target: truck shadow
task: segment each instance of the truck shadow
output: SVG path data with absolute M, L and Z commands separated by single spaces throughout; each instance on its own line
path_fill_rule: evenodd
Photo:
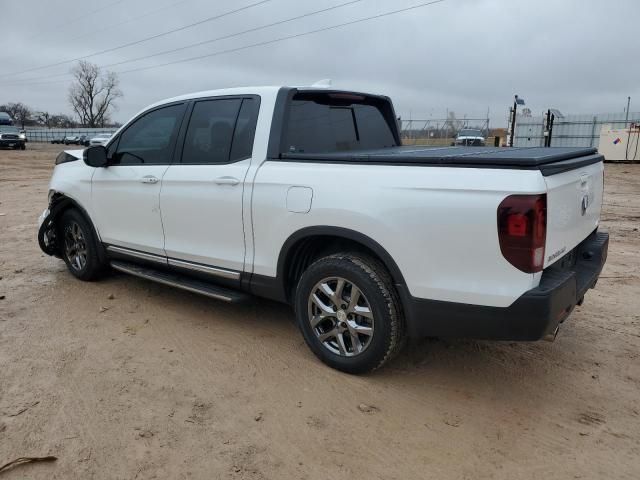
M 438 385 L 465 385 L 469 388 L 510 389 L 525 381 L 548 387 L 563 381 L 563 376 L 572 375 L 575 351 L 569 352 L 558 344 L 567 340 L 562 332 L 556 342 L 504 342 L 440 339 L 431 338 L 411 341 L 398 357 L 379 370 L 359 377 L 362 381 L 373 384 L 390 384 L 401 389 L 424 391 Z M 220 336 L 241 337 L 248 355 L 255 348 L 271 352 L 272 368 L 277 369 L 284 365 L 313 370 L 323 376 L 346 375 L 330 369 L 317 360 L 305 344 L 296 324 L 294 313 L 290 306 L 257 297 L 246 303 L 230 304 L 124 275 L 117 274 L 107 279 L 106 283 L 122 285 L 139 301 L 144 302 L 145 293 L 175 318 L 175 331 L 205 324 L 214 327 L 217 337 L 212 335 L 211 342 L 222 340 Z M 270 368 L 267 364 L 260 368 Z

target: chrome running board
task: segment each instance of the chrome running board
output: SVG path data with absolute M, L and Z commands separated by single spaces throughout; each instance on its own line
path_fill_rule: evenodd
M 208 297 L 233 303 L 237 303 L 246 300 L 249 296 L 242 292 L 215 285 L 178 274 L 161 271 L 150 268 L 137 265 L 127 262 L 114 260 L 110 262 L 112 268 L 118 271 L 148 280 L 206 296 Z

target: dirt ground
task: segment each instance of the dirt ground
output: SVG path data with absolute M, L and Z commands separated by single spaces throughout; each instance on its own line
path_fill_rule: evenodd
M 483 478 L 640 479 L 640 165 L 607 165 L 603 224 L 611 233 L 610 257 L 598 286 L 574 312 L 554 342 L 523 343 L 427 340 L 417 343 L 386 368 L 367 376 L 348 376 L 325 367 L 308 351 L 287 307 L 258 299 L 245 305 L 234 306 L 131 277 L 115 274 L 98 283 L 83 283 L 70 276 L 62 261 L 41 254 L 36 241 L 37 217 L 46 206 L 47 184 L 59 146 L 29 144 L 26 151 L 0 151 L 0 465 L 21 456 L 56 455 L 57 462 L 23 465 L 1 474 L 3 479 L 216 479 L 478 479 Z

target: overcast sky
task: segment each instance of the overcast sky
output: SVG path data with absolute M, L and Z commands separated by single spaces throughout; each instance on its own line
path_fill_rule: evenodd
M 632 111 L 640 111 L 639 0 L 446 0 L 440 3 L 345 27 L 193 61 L 119 75 L 124 96 L 112 118 L 122 122 L 145 106 L 160 99 L 194 91 L 245 85 L 307 85 L 324 78 L 331 78 L 335 87 L 387 94 L 393 98 L 398 113 L 404 118 L 443 118 L 448 108 L 461 117 L 485 117 L 489 108 L 493 126 L 505 126 L 508 108 L 515 92 L 524 98 L 535 115 L 552 106 L 565 113 L 623 112 L 628 94 L 632 97 Z M 22 101 L 36 110 L 70 113 L 67 96 L 71 63 L 15 74 L 25 70 L 77 58 L 154 35 L 258 2 L 254 0 L 26 0 L 18 1 L 0 0 L 3 21 L 0 27 L 0 103 Z M 272 0 L 234 14 L 146 42 L 87 58 L 98 65 L 107 65 L 246 30 L 343 3 L 348 0 Z M 317 29 L 422 3 L 426 0 L 362 0 L 342 8 L 216 42 L 109 68 L 118 72 L 231 49 Z

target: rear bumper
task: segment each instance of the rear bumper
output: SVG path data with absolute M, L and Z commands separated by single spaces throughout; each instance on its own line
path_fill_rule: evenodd
M 485 339 L 534 341 L 554 333 L 560 324 L 566 319 L 577 304 L 581 304 L 587 290 L 594 287 L 607 258 L 609 235 L 605 232 L 596 231 L 575 248 L 575 260 L 568 266 L 560 266 L 560 261 L 543 271 L 539 286 L 525 293 L 510 306 L 504 308 L 473 305 L 422 299 L 411 297 L 405 287 L 400 289 L 410 334 L 415 337 L 451 337 Z

